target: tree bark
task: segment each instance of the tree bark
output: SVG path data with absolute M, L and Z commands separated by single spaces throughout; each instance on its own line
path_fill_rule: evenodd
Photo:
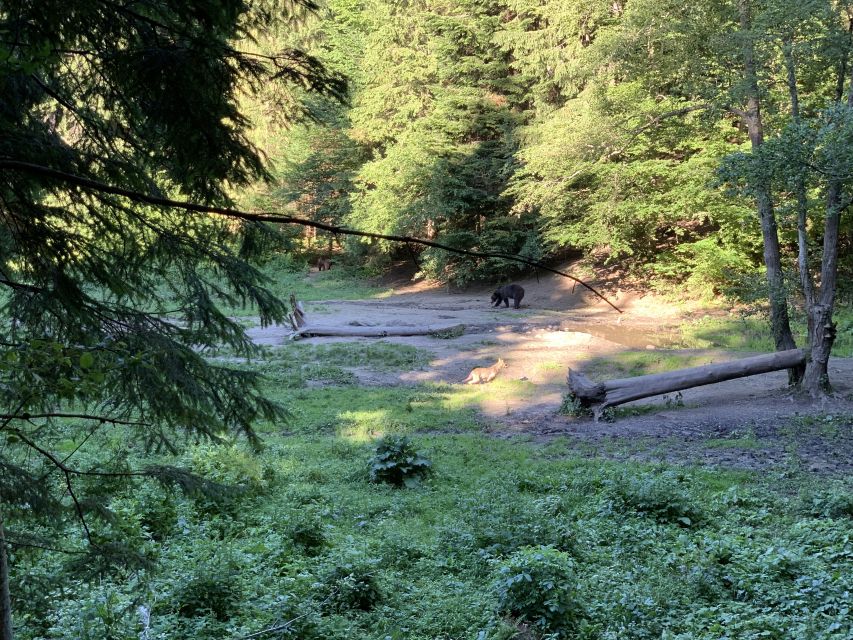
M 800 367 L 806 360 L 806 351 L 799 349 L 793 349 L 727 362 L 638 377 L 612 380 L 600 383 L 594 383 L 580 373 L 570 369 L 568 375 L 569 390 L 578 398 L 583 406 L 592 407 L 597 418 L 603 409 L 643 398 L 743 377 L 779 370 Z
M 835 181 L 830 184 L 827 196 L 827 207 L 825 217 L 821 279 L 818 297 L 808 309 L 809 319 L 809 338 L 810 352 L 803 381 L 803 389 L 813 397 L 819 397 L 830 389 L 828 374 L 828 362 L 836 335 L 836 329 L 833 318 L 837 281 L 838 245 L 841 212 L 842 190 L 841 184 Z
M 0 640 L 13 640 L 12 616 L 7 549 L 2 512 L 0 512 Z
M 796 348 L 788 317 L 787 296 L 781 264 L 781 256 L 776 219 L 772 201 L 769 179 L 759 174 L 753 185 L 762 234 L 764 250 L 764 259 L 769 292 L 771 327 L 777 351 L 784 351 Z M 742 51 L 747 98 L 747 106 L 744 119 L 747 127 L 753 153 L 755 156 L 763 144 L 763 125 L 761 112 L 760 97 L 751 29 L 750 0 L 739 0 L 739 12 L 742 41 Z M 803 374 L 803 368 L 801 364 L 789 369 L 789 383 L 798 384 Z
M 802 167 L 798 171 L 794 186 L 797 205 L 798 259 L 798 268 L 806 309 L 811 309 L 814 303 L 814 284 L 810 269 L 808 243 L 808 204 L 804 171 Z M 785 63 L 791 106 L 791 117 L 793 122 L 798 125 L 801 121 L 800 116 L 798 90 L 792 38 L 789 37 L 783 41 L 783 55 Z M 812 332 L 812 315 L 808 312 L 808 332 L 810 337 Z
M 447 332 L 454 332 L 464 330 L 464 325 L 460 324 L 446 327 L 412 326 L 379 326 L 347 327 L 324 327 L 307 325 L 289 335 L 293 338 L 310 336 L 337 337 L 379 337 L 402 336 L 416 336 Z
M 827 193 L 822 254 L 820 287 L 812 304 L 808 307 L 810 352 L 803 380 L 803 387 L 808 394 L 816 398 L 826 393 L 830 388 L 828 373 L 828 362 L 836 335 L 836 329 L 833 318 L 837 284 L 838 249 L 840 222 L 844 199 L 843 186 L 840 180 L 834 179 L 829 182 Z M 847 58 L 846 51 L 840 67 L 836 90 L 836 97 L 839 104 L 843 95 Z M 853 108 L 853 69 L 851 69 L 847 98 L 847 109 Z M 853 19 L 849 19 L 848 34 L 853 35 Z

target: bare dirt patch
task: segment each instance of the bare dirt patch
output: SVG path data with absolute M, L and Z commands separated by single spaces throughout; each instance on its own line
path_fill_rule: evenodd
M 596 455 L 675 461 L 757 469 L 785 465 L 796 465 L 813 472 L 850 473 L 853 461 L 853 359 L 833 359 L 830 372 L 836 396 L 816 404 L 788 392 L 785 372 L 774 372 L 687 390 L 677 398 L 655 397 L 625 405 L 613 423 L 565 417 L 557 413 L 566 392 L 565 378 L 568 367 L 583 370 L 592 360 L 639 352 L 667 357 L 674 354 L 713 363 L 750 354 L 676 349 L 679 325 L 691 310 L 656 296 L 610 289 L 605 293 L 622 310 L 621 314 L 571 281 L 557 276 L 520 281 L 526 292 L 521 310 L 490 307 L 491 288 L 475 288 L 458 292 L 402 279 L 390 280 L 395 289 L 389 297 L 356 301 L 322 301 L 323 326 L 427 326 L 436 332 L 463 323 L 467 329 L 462 336 L 446 339 L 424 336 L 383 338 L 389 342 L 419 347 L 434 354 L 431 363 L 420 371 L 378 372 L 366 366 L 350 368 L 364 386 L 415 385 L 426 382 L 460 383 L 473 367 L 489 365 L 502 356 L 508 365 L 499 377 L 522 382 L 507 392 L 505 385 L 482 401 L 480 408 L 492 434 L 502 437 L 528 436 L 542 441 L 562 437 L 569 447 Z M 804 416 L 840 415 L 834 437 L 789 428 Z M 286 341 L 287 327 L 253 327 L 248 334 L 259 344 L 276 345 Z M 311 338 L 309 342 L 370 341 L 377 338 Z

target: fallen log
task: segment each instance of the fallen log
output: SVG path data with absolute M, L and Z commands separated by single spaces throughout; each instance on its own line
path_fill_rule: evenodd
M 462 332 L 464 325 L 459 324 L 451 326 L 432 327 L 416 326 L 366 326 L 340 327 L 305 326 L 291 333 L 290 338 L 303 337 L 380 337 L 403 336 L 415 336 L 437 334 L 448 332 Z
M 799 349 L 794 349 L 727 362 L 630 378 L 618 379 L 595 383 L 579 372 L 568 369 L 568 385 L 571 393 L 579 400 L 581 405 L 592 409 L 597 420 L 602 410 L 638 399 L 748 376 L 796 367 L 804 363 L 806 359 L 806 351 Z
M 317 326 L 309 325 L 304 307 L 294 294 L 290 294 L 291 311 L 286 318 L 293 329 L 287 336 L 291 340 L 303 337 L 378 337 L 436 335 L 438 337 L 444 337 L 448 334 L 454 336 L 463 334 L 466 326 L 462 324 L 435 327 L 425 326 L 386 326 L 364 325 L 358 321 L 354 321 L 348 326 Z

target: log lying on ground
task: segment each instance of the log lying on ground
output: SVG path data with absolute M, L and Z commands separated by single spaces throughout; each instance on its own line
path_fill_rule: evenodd
M 310 336 L 321 337 L 379 337 L 402 336 L 415 336 L 437 334 L 448 332 L 460 332 L 464 329 L 464 325 L 459 325 L 436 327 L 412 326 L 364 326 L 342 327 L 325 327 L 308 325 L 292 333 L 290 337 L 306 337 Z
M 569 369 L 568 376 L 569 389 L 583 406 L 592 408 L 597 419 L 603 409 L 643 398 L 742 377 L 791 368 L 803 364 L 806 358 L 806 351 L 799 349 L 794 349 L 727 362 L 631 378 L 619 379 L 597 383 L 593 382 L 580 373 Z
M 421 326 L 368 326 L 357 324 L 343 327 L 339 326 L 330 327 L 314 326 L 308 324 L 307 315 L 301 302 L 297 300 L 294 293 L 290 295 L 291 311 L 287 317 L 292 329 L 288 337 L 292 339 L 311 336 L 324 337 L 371 337 L 412 336 L 449 333 L 455 335 L 461 335 L 464 331 L 465 326 L 461 324 L 437 327 Z

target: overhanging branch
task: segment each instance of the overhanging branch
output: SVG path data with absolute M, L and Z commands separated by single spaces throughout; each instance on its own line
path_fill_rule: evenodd
M 206 213 L 257 222 L 298 225 L 324 230 L 334 234 L 371 238 L 406 244 L 416 244 L 471 257 L 501 259 L 528 265 L 572 280 L 587 289 L 619 313 L 623 312 L 600 292 L 585 282 L 571 275 L 538 262 L 516 255 L 501 253 L 485 252 L 462 249 L 415 237 L 376 233 L 346 228 L 306 219 L 269 212 L 254 213 L 231 208 L 180 201 L 133 191 L 35 164 L 8 159 L 0 158 L 0 168 L 27 173 L 78 186 L 84 190 L 117 195 L 141 203 L 173 209 L 179 209 L 195 213 Z

